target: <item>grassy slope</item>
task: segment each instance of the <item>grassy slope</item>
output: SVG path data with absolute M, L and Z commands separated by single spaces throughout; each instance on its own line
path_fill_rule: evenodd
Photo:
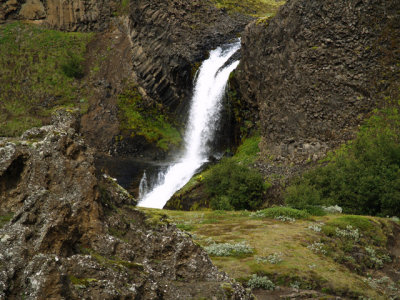
M 251 274 L 268 275 L 276 285 L 287 286 L 299 283 L 301 289 L 313 289 L 330 294 L 351 296 L 351 298 L 360 295 L 374 299 L 385 299 L 383 291 L 387 283 L 374 285 L 366 274 L 375 274 L 379 279 L 384 276 L 377 270 L 372 270 L 359 274 L 334 260 L 332 252 L 342 253 L 341 247 L 338 239 L 332 239 L 335 245 L 326 255 L 314 252 L 308 248 L 313 242 L 327 239 L 323 232 L 316 232 L 308 228 L 312 224 L 325 223 L 324 230 L 328 231 L 334 226 L 338 226 L 350 218 L 346 216 L 336 215 L 330 215 L 322 217 L 314 217 L 304 220 L 297 220 L 293 223 L 279 221 L 274 219 L 251 217 L 249 212 L 243 211 L 236 212 L 206 211 L 189 212 L 177 211 L 164 211 L 148 209 L 143 209 L 148 213 L 158 215 L 164 212 L 179 228 L 190 231 L 195 241 L 204 246 L 210 244 L 210 238 L 215 242 L 234 242 L 245 241 L 255 249 L 254 254 L 246 257 L 211 257 L 212 261 L 220 268 L 236 279 L 245 282 Z M 258 262 L 256 257 L 266 257 L 275 253 L 280 255 L 282 261 L 277 264 L 266 262 Z M 384 224 L 390 224 L 387 219 L 369 218 L 365 219 L 378 229 L 386 228 Z M 360 231 L 365 236 L 369 236 L 367 231 Z M 396 288 L 400 288 L 396 282 Z
M 111 45 L 103 52 L 107 55 L 93 54 L 95 58 L 90 63 L 90 73 L 80 79 L 67 76 L 63 67 L 73 57 L 83 64 L 89 42 L 95 38 L 102 39 L 101 34 L 95 37 L 95 33 L 63 32 L 44 28 L 40 26 L 22 22 L 13 22 L 0 26 L 0 136 L 18 136 L 27 129 L 48 123 L 52 111 L 57 107 L 63 106 L 72 107 L 79 107 L 82 113 L 87 112 L 89 95 L 94 92 L 90 90 L 90 83 L 105 64 L 105 60 L 111 55 Z M 127 132 L 130 136 L 143 135 L 150 143 L 154 143 L 160 148 L 166 150 L 171 146 L 178 146 L 182 138 L 177 130 L 161 112 L 159 107 L 147 106 L 135 86 L 128 86 L 118 98 L 120 130 Z
M 176 147 L 181 143 L 182 139 L 180 134 L 167 114 L 163 113 L 165 111 L 161 104 L 151 103 L 147 103 L 137 89 L 136 85 L 130 85 L 124 92 L 119 95 L 118 101 L 120 129 L 131 136 L 139 135 L 145 137 L 148 142 L 156 144 L 156 146 L 166 151 L 175 146 Z
M 256 17 L 269 17 L 273 15 L 277 10 L 285 1 L 265 0 L 247 0 L 243 1 L 235 0 L 212 0 L 218 8 L 223 8 L 230 12 L 236 12 L 245 14 L 250 15 Z
M 39 126 L 49 117 L 53 107 L 62 106 L 80 106 L 84 110 L 87 105 L 86 101 L 82 96 L 83 92 L 79 80 L 66 76 L 62 71 L 62 66 L 67 60 L 70 55 L 82 58 L 86 50 L 86 46 L 94 34 L 76 33 L 68 33 L 45 29 L 35 25 L 17 22 L 0 25 L 0 80 L 1 84 L 0 95 L 0 136 L 15 136 L 20 134 L 25 130 L 34 126 Z

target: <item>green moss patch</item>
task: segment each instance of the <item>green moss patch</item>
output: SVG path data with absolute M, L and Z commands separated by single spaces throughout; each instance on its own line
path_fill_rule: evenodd
M 6 214 L 0 215 L 0 229 L 6 225 L 6 224 L 10 222 L 13 217 L 14 214 L 13 213 L 10 213 Z
M 118 96 L 118 102 L 120 125 L 120 129 L 132 137 L 136 136 L 136 135 L 145 137 L 148 142 L 156 144 L 160 149 L 167 151 L 172 147 L 177 146 L 181 143 L 182 139 L 180 133 L 172 123 L 171 118 L 165 113 L 161 104 L 145 101 L 135 85 L 133 84 Z
M 246 165 L 250 165 L 254 163 L 256 161 L 258 154 L 260 152 L 259 145 L 260 141 L 261 143 L 261 139 L 260 135 L 257 134 L 255 135 L 247 138 L 242 141 L 242 143 L 237 149 L 233 158 L 236 162 Z
M 98 280 L 94 278 L 79 278 L 72 275 L 69 275 L 68 277 L 71 283 L 77 288 L 85 288 L 91 284 L 89 283 L 95 282 L 99 281 Z
M 40 126 L 49 119 L 52 111 L 55 107 L 62 106 L 68 107 L 85 105 L 85 101 L 81 101 L 82 89 L 79 79 L 83 76 L 83 63 L 86 46 L 94 35 L 89 33 L 69 33 L 46 29 L 40 26 L 18 22 L 12 22 L 0 26 L 0 80 L 1 84 L 0 95 L 0 136 L 17 136 L 27 129 L 36 126 Z
M 123 269 L 127 271 L 134 271 L 143 272 L 145 267 L 141 264 L 129 261 L 127 261 L 120 259 L 116 257 L 111 257 L 109 258 L 104 256 L 89 248 L 81 248 L 81 253 L 89 255 L 93 258 L 100 264 L 106 267 L 110 267 L 117 271 Z
M 170 221 L 167 215 L 162 211 L 157 209 L 143 208 L 138 208 L 145 214 L 146 218 L 145 222 L 149 225 L 153 227 L 157 227 L 165 225 L 169 225 Z

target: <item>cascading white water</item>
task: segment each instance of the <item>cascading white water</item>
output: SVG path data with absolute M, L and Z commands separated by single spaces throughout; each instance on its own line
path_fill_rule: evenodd
M 240 41 L 227 46 L 224 50 L 220 47 L 210 52 L 210 57 L 202 63 L 195 84 L 194 94 L 193 94 L 187 127 L 184 138 L 185 148 L 182 156 L 164 172 L 162 177 L 158 184 L 150 192 L 143 196 L 142 200 L 138 203 L 140 207 L 162 208 L 175 192 L 184 186 L 201 166 L 206 162 L 209 156 L 209 149 L 207 145 L 213 139 L 216 129 L 222 107 L 222 100 L 230 73 L 237 67 L 239 61 L 235 61 L 227 66 L 223 66 L 229 59 L 240 47 Z
M 142 199 L 144 195 L 148 193 L 148 185 L 146 171 L 144 171 L 142 178 L 139 185 L 139 199 Z

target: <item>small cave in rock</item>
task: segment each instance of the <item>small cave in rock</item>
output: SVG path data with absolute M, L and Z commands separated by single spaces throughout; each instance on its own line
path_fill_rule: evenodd
M 7 169 L 0 177 L 0 195 L 17 187 L 17 186 L 21 179 L 21 176 L 24 170 L 26 159 L 24 156 L 20 156 L 13 160 L 13 161 Z

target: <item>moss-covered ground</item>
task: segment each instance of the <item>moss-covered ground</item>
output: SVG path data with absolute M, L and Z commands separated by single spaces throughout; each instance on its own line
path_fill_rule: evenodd
M 53 109 L 58 106 L 79 107 L 83 110 L 87 109 L 87 103 L 80 80 L 73 76 L 80 77 L 82 70 L 80 64 L 83 60 L 87 45 L 94 35 L 87 33 L 69 33 L 46 29 L 37 25 L 20 22 L 13 22 L 0 25 L 0 136 L 17 136 L 27 129 L 36 126 L 40 126 L 48 120 Z
M 276 286 L 287 287 L 297 287 L 303 290 L 313 290 L 330 295 L 343 296 L 354 300 L 361 296 L 365 299 L 387 299 L 391 296 L 399 294 L 400 284 L 388 278 L 383 271 L 391 263 L 387 251 L 387 240 L 392 234 L 394 223 L 388 219 L 345 215 L 329 215 L 318 217 L 303 215 L 304 219 L 281 220 L 275 218 L 265 217 L 245 211 L 204 211 L 188 212 L 163 210 L 170 220 L 178 225 L 177 227 L 188 232 L 198 244 L 204 247 L 214 243 L 232 243 L 244 242 L 254 249 L 253 254 L 242 256 L 211 256 L 212 262 L 232 277 L 246 284 L 252 274 L 269 277 Z M 353 239 L 350 231 L 349 236 L 341 235 L 336 230 L 344 230 L 349 225 L 360 234 L 359 240 Z M 381 266 L 368 265 L 367 260 L 374 260 L 374 256 L 387 259 Z M 149 214 L 160 214 L 161 210 L 149 209 L 143 209 Z M 375 250 L 376 254 L 367 253 L 363 250 L 368 245 Z M 286 215 L 286 209 L 280 209 L 282 215 Z M 348 264 L 346 260 L 352 260 L 352 264 Z M 361 255 L 365 260 L 358 260 Z
M 265 0 L 247 0 L 243 1 L 233 0 L 212 0 L 218 8 L 223 8 L 232 13 L 240 13 L 250 15 L 256 17 L 268 17 L 273 15 L 277 10 L 285 1 Z

